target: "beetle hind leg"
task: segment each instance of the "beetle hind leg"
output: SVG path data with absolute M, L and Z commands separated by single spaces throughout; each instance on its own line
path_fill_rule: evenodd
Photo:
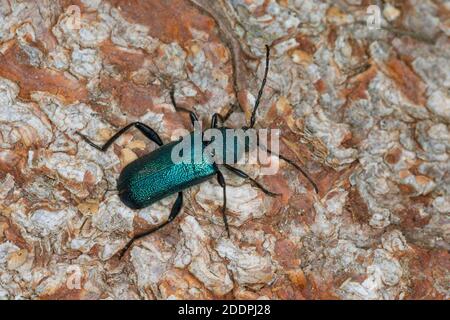
M 179 192 L 177 197 L 171 209 L 170 215 L 166 221 L 160 225 L 154 228 L 144 232 L 136 235 L 131 239 L 128 242 L 122 250 L 121 250 L 118 255 L 120 260 L 123 257 L 135 241 L 140 239 L 153 233 L 162 228 L 166 225 L 168 224 L 175 219 L 180 212 L 182 208 L 183 202 L 183 196 L 182 192 Z

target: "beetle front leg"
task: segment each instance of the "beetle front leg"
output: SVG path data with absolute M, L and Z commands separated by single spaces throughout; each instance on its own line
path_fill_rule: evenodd
M 102 146 L 100 146 L 94 143 L 88 138 L 84 135 L 79 132 L 74 132 L 78 135 L 87 143 L 93 147 L 103 152 L 104 152 L 123 134 L 132 127 L 136 128 L 150 140 L 157 144 L 157 145 L 162 147 L 163 143 L 157 132 L 148 126 L 143 123 L 139 122 L 133 122 L 121 129 L 115 134 Z
M 226 185 L 225 180 L 222 173 L 219 170 L 217 173 L 217 177 L 219 184 L 223 189 L 223 200 L 224 200 L 222 208 L 222 214 L 225 227 L 225 228 L 227 232 L 228 238 L 230 238 L 230 234 L 228 222 L 226 214 L 226 201 L 227 203 L 226 196 Z
M 177 106 L 177 105 L 174 94 L 174 90 L 173 89 L 170 91 L 170 95 L 171 101 L 176 111 L 178 111 L 185 112 L 189 114 L 192 125 L 195 129 L 195 122 L 199 122 L 199 120 L 197 116 L 194 112 L 183 107 L 181 107 Z
M 233 104 L 231 107 L 223 117 L 220 113 L 214 113 L 211 119 L 211 123 L 210 127 L 213 128 L 218 128 L 217 124 L 219 120 L 220 121 L 223 127 L 224 124 L 228 119 L 234 111 L 238 106 L 239 105 Z
M 119 259 L 123 259 L 122 258 L 126 253 L 135 241 L 140 239 L 153 233 L 159 230 L 169 223 L 175 219 L 180 212 L 182 208 L 183 202 L 183 193 L 179 191 L 177 198 L 172 206 L 170 214 L 167 220 L 163 223 L 155 228 L 154 228 L 150 230 L 134 236 L 119 253 Z

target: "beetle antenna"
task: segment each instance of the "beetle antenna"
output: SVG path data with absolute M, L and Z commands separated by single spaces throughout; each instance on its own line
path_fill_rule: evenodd
M 253 128 L 256 121 L 256 115 L 257 109 L 260 103 L 260 99 L 261 99 L 266 82 L 268 74 L 269 68 L 269 62 L 270 48 L 267 44 L 266 47 L 266 61 L 264 77 L 256 100 L 255 105 L 253 109 L 250 122 L 250 127 L 248 128 Z

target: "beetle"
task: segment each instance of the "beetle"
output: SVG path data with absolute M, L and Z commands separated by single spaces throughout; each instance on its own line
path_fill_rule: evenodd
M 76 132 L 86 143 L 99 150 L 104 152 L 123 134 L 132 127 L 136 128 L 147 138 L 157 144 L 159 148 L 129 163 L 120 173 L 117 183 L 117 191 L 122 202 L 131 209 L 140 209 L 148 206 L 170 195 L 178 193 L 177 197 L 171 209 L 168 219 L 157 227 L 135 235 L 119 253 L 120 257 L 129 249 L 133 242 L 150 234 L 160 229 L 175 219 L 182 209 L 183 201 L 183 190 L 201 183 L 215 176 L 223 190 L 223 197 L 222 216 L 228 237 L 230 237 L 230 233 L 226 213 L 226 183 L 223 175 L 218 166 L 215 162 L 204 161 L 187 163 L 173 161 L 171 156 L 174 149 L 179 144 L 180 140 L 164 144 L 161 138 L 153 129 L 141 122 L 133 122 L 118 131 L 102 147 L 96 144 L 83 134 Z M 244 131 L 254 127 L 256 120 L 256 113 L 266 84 L 269 68 L 270 47 L 266 45 L 266 60 L 264 76 L 252 112 L 249 126 L 240 128 Z M 224 163 L 225 168 L 240 177 L 247 179 L 255 186 L 271 197 L 279 195 L 268 190 L 257 181 L 241 170 Z M 176 111 L 187 112 L 193 125 L 199 120 L 194 112 L 176 105 L 173 88 L 170 92 L 171 101 Z M 223 127 L 223 123 L 226 119 L 216 112 L 211 119 L 211 128 L 216 128 L 223 131 L 230 128 Z M 278 154 L 278 157 L 292 165 L 306 177 L 318 193 L 317 186 L 307 173 L 298 165 L 288 158 Z M 201 145 L 192 147 L 192 156 L 198 152 L 203 152 L 208 145 L 210 141 L 202 141 Z M 240 158 L 242 154 L 238 154 L 238 149 L 233 145 L 234 158 Z M 188 139 L 193 139 L 195 130 L 189 134 Z M 271 150 L 265 147 L 266 152 L 275 155 Z M 249 151 L 247 146 L 240 150 Z M 228 148 L 224 142 L 224 148 Z M 222 126 L 218 125 L 219 120 Z

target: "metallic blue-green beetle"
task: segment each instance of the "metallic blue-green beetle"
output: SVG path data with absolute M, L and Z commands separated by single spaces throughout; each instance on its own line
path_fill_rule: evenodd
M 135 235 L 121 251 L 120 256 L 124 254 L 134 241 L 147 235 L 161 228 L 173 220 L 181 211 L 183 200 L 183 190 L 198 184 L 216 175 L 223 190 L 224 201 L 222 211 L 224 223 L 228 236 L 230 236 L 226 214 L 226 185 L 225 180 L 216 163 L 208 161 L 176 162 L 172 160 L 172 151 L 181 142 L 177 140 L 164 145 L 158 134 L 151 128 L 141 122 L 134 122 L 121 129 L 108 140 L 102 147 L 95 144 L 85 136 L 77 132 L 88 144 L 103 152 L 107 150 L 115 140 L 131 127 L 135 127 L 149 139 L 157 144 L 159 148 L 127 165 L 122 171 L 117 182 L 117 188 L 121 201 L 127 206 L 133 209 L 140 209 L 148 206 L 170 195 L 178 193 L 177 198 L 171 210 L 168 220 L 154 229 Z M 255 125 L 256 113 L 265 85 L 269 68 L 269 47 L 266 45 L 266 63 L 264 77 L 252 113 L 249 127 L 241 128 L 245 131 Z M 278 195 L 265 189 L 262 185 L 242 171 L 227 164 L 223 164 L 229 171 L 250 181 L 267 195 L 274 196 Z M 218 127 L 218 120 L 222 123 L 226 120 L 216 113 L 211 118 L 211 128 L 217 128 L 222 131 L 224 152 L 228 152 L 224 132 L 226 128 L 222 126 Z M 197 117 L 194 112 L 176 105 L 173 89 L 169 94 L 176 110 L 189 113 L 192 124 L 198 121 Z M 281 159 L 289 163 L 301 172 L 312 184 L 318 193 L 317 187 L 313 181 L 303 169 L 292 161 L 280 155 L 276 155 Z M 193 158 L 196 153 L 203 153 L 209 142 L 202 142 L 200 146 L 193 144 L 192 154 Z M 249 151 L 246 144 L 243 149 L 233 144 L 231 151 L 236 159 L 240 159 L 242 150 Z M 190 134 L 186 139 L 193 139 L 195 131 Z M 273 152 L 265 148 L 269 154 Z

